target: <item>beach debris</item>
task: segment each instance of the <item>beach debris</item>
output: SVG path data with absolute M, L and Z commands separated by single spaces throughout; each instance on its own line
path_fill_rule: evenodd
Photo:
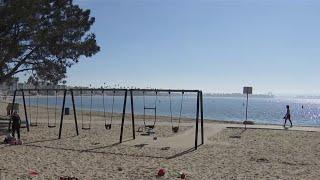
M 16 145 L 22 145 L 22 141 L 21 140 L 17 140 L 16 143 Z
M 264 163 L 269 163 L 269 160 L 266 158 L 261 157 L 263 158 L 257 158 L 251 157 L 250 160 L 253 161 Z
M 167 166 L 168 165 L 164 163 L 160 163 L 160 167 L 162 168 L 166 168 Z
M 255 162 L 263 162 L 268 163 L 270 161 L 268 159 L 264 158 L 259 158 L 255 160 L 257 161 Z
M 157 176 L 161 177 L 165 175 L 166 171 L 164 168 L 160 168 L 158 171 Z
M 22 141 L 18 139 L 18 140 L 10 135 L 9 134 L 6 138 L 5 136 L 4 142 L 5 144 L 16 145 L 21 145 L 22 143 Z
M 143 144 L 138 144 L 134 145 L 134 147 L 141 148 L 142 148 L 147 145 L 149 144 L 145 144 L 141 143 Z
M 40 174 L 34 170 L 29 170 L 29 175 L 32 176 L 36 176 Z
M 181 179 L 185 179 L 186 178 L 186 174 L 182 172 L 180 172 L 180 177 Z
M 186 174 L 183 172 L 176 170 L 172 170 L 176 177 L 181 179 L 185 179 L 186 178 Z
M 173 169 L 172 170 L 168 170 L 168 172 L 169 172 L 173 173 L 173 176 L 177 176 L 175 177 L 182 179 L 186 179 L 186 173 Z M 169 168 L 167 168 L 168 166 L 166 164 L 162 163 L 160 163 L 160 167 L 161 167 L 158 172 L 158 177 L 159 176 L 162 176 L 160 175 L 159 174 L 160 172 L 160 174 L 165 173 L 162 175 L 163 177 L 167 171 L 165 170 Z
M 79 180 L 79 179 L 75 177 L 64 176 L 59 178 L 61 179 L 59 180 Z
M 5 137 L 4 142 L 6 144 L 8 144 L 12 141 L 16 139 L 9 134 Z
M 154 138 L 153 136 L 153 140 L 157 140 L 157 139 L 156 135 Z
M 233 136 L 229 136 L 229 138 L 236 138 L 240 139 L 242 137 L 239 135 L 231 135 Z
M 166 147 L 162 147 L 161 150 L 169 150 L 171 148 L 168 146 Z
M 122 167 L 118 167 L 117 169 L 118 171 L 122 171 L 124 169 Z
M 22 145 L 22 141 L 20 140 L 16 140 L 15 143 L 15 145 Z

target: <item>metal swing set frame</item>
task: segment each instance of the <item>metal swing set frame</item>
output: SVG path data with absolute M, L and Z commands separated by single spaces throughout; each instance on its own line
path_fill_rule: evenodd
M 66 90 L 62 89 L 19 89 L 14 91 L 14 93 L 12 103 L 14 104 L 16 101 L 16 97 L 19 96 L 18 93 L 21 92 L 21 94 L 23 102 L 23 106 L 26 124 L 27 131 L 29 132 L 30 130 L 30 125 L 31 127 L 35 126 L 38 126 L 39 110 L 39 92 L 46 92 L 46 110 L 48 114 L 47 117 L 47 124 L 48 128 L 55 128 L 57 123 L 57 114 L 58 91 L 62 91 L 64 95 L 64 100 L 65 98 Z M 55 93 L 55 102 L 54 109 L 55 107 L 54 114 L 54 123 L 50 122 L 49 107 L 49 91 L 54 91 Z M 31 108 L 31 92 L 36 92 L 36 113 L 35 117 L 31 116 L 33 114 L 29 114 L 27 109 Z M 11 125 L 11 120 L 10 118 L 8 130 L 10 131 Z M 14 108 L 12 105 L 11 109 L 11 113 L 13 112 Z M 28 98 L 28 104 L 27 106 L 26 98 Z M 33 122 L 32 118 L 35 118 L 35 122 Z M 29 92 L 28 93 L 26 97 L 25 92 Z
M 125 119 L 127 100 L 128 92 L 130 93 L 131 107 L 131 114 L 132 136 L 135 140 L 135 133 L 134 100 L 134 93 L 139 92 L 143 94 L 143 97 L 145 92 L 155 92 L 157 97 L 157 93 L 162 92 L 167 92 L 169 96 L 170 100 L 170 118 L 173 131 L 178 131 L 180 123 L 182 107 L 184 93 L 196 93 L 197 98 L 197 102 L 195 122 L 195 141 L 194 148 L 197 149 L 199 145 L 198 143 L 199 125 L 200 122 L 201 140 L 200 145 L 204 144 L 203 114 L 203 96 L 202 91 L 198 90 L 190 90 L 168 89 L 120 89 L 114 88 L 110 89 L 100 88 L 96 89 L 90 88 L 82 89 L 78 88 L 76 89 L 21 89 L 15 90 L 12 102 L 11 112 L 13 112 L 14 106 L 16 99 L 17 93 L 21 92 L 23 103 L 23 107 L 25 115 L 26 125 L 27 131 L 29 132 L 31 126 L 37 126 L 37 118 L 35 124 L 29 123 L 28 114 L 28 109 L 26 103 L 26 99 L 25 92 L 28 91 L 29 93 L 29 109 L 30 107 L 30 100 L 31 96 L 30 92 L 37 92 L 37 105 L 36 110 L 38 114 L 38 93 L 41 91 L 47 91 L 47 112 L 48 110 L 48 92 L 51 91 L 56 91 L 54 92 L 62 91 L 63 93 L 62 107 L 61 112 L 59 130 L 59 139 L 61 139 L 63 126 L 64 114 L 66 98 L 68 92 L 70 92 L 71 99 L 73 108 L 73 113 L 75 125 L 76 134 L 79 135 L 79 131 L 77 117 L 77 113 L 74 92 L 76 91 L 80 91 L 81 98 L 82 100 L 82 91 L 91 91 L 91 98 L 90 113 L 92 109 L 92 98 L 93 92 L 98 91 L 102 91 L 104 109 L 105 127 L 108 131 L 111 129 L 114 107 L 114 99 L 116 92 L 124 92 L 123 99 L 123 105 L 121 117 L 121 129 L 119 141 L 121 144 L 123 140 L 124 121 Z M 172 118 L 171 99 L 171 93 L 180 93 L 182 94 L 180 114 L 179 119 L 178 126 L 173 126 Z M 105 102 L 105 96 L 104 92 L 113 92 L 112 97 L 112 109 L 110 123 L 107 123 L 106 117 Z M 84 127 L 83 121 L 82 119 L 82 130 L 91 130 L 91 116 L 89 121 L 89 128 Z M 56 109 L 55 112 L 55 124 L 50 126 L 50 122 L 48 117 L 48 127 L 52 128 L 56 127 Z M 155 128 L 156 120 L 156 106 L 152 108 L 155 110 L 155 120 L 153 124 L 153 128 Z M 145 101 L 144 104 L 144 111 L 151 108 L 145 106 Z M 55 110 L 57 106 L 57 98 L 56 96 Z M 81 108 L 81 115 L 83 120 L 83 118 L 82 106 Z M 146 125 L 145 122 L 145 112 L 144 115 L 144 125 Z M 11 125 L 11 119 L 9 125 L 9 132 Z
M 197 105 L 196 109 L 195 126 L 195 141 L 194 148 L 197 149 L 199 145 L 198 142 L 199 126 L 199 122 L 200 124 L 201 142 L 200 145 L 204 144 L 204 138 L 203 117 L 203 95 L 202 91 L 198 90 L 194 90 L 172 89 L 130 89 L 131 105 L 131 110 L 133 125 L 135 124 L 134 121 L 134 93 L 135 91 L 138 95 L 136 96 L 143 96 L 143 104 L 144 112 L 143 116 L 144 126 L 151 129 L 155 128 L 157 117 L 156 112 L 156 105 L 158 93 L 165 92 L 166 94 L 167 92 L 170 99 L 170 117 L 172 129 L 173 132 L 177 132 L 179 130 L 180 120 L 181 120 L 182 106 L 184 93 L 196 93 L 196 97 Z M 178 124 L 177 126 L 173 126 L 172 115 L 171 93 L 181 93 L 181 99 L 180 110 L 179 115 Z M 154 107 L 147 107 L 145 104 L 145 97 L 144 97 L 146 92 L 154 92 L 155 99 L 155 103 Z M 147 125 L 145 121 L 146 120 L 145 115 L 146 110 L 154 110 L 154 121 L 152 125 Z M 135 137 L 135 134 L 132 135 Z

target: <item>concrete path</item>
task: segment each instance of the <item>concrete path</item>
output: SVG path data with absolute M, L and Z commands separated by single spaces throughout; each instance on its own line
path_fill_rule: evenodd
M 148 144 L 149 146 L 156 147 L 164 147 L 166 146 L 180 148 L 186 148 L 194 146 L 195 138 L 195 128 L 192 128 L 184 132 L 175 136 L 164 138 L 157 138 L 157 140 L 153 140 L 153 136 L 137 136 L 136 141 L 127 142 L 126 144 L 130 145 L 142 143 Z M 244 128 L 244 125 L 240 124 L 220 123 L 204 123 L 204 141 L 206 145 L 212 143 L 209 139 L 216 134 L 223 130 L 227 128 Z M 267 129 L 274 130 L 297 131 L 320 132 L 320 127 L 313 127 L 295 126 L 291 128 L 285 128 L 279 125 L 247 125 L 247 129 Z M 159 126 L 171 126 L 171 123 L 167 122 L 159 122 Z M 180 126 L 191 126 L 195 127 L 195 123 L 181 123 Z M 200 125 L 199 127 L 198 143 L 201 143 Z M 138 121 L 136 124 L 143 125 L 143 122 Z

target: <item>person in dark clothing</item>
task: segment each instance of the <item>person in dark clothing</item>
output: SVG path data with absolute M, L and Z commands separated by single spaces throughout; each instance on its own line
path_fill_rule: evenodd
M 15 132 L 17 132 L 18 139 L 20 140 L 20 127 L 21 121 L 20 117 L 16 111 L 14 111 L 12 117 L 11 116 L 12 124 L 12 137 L 15 137 Z
M 287 111 L 286 114 L 283 119 L 285 120 L 283 127 L 284 125 L 284 128 L 288 119 L 291 125 L 290 127 L 292 127 L 291 115 L 289 105 L 286 106 Z

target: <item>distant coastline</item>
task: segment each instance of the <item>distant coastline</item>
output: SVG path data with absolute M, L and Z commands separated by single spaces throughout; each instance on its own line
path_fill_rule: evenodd
M 320 96 L 318 95 L 298 95 L 300 96 L 295 96 L 295 98 L 300 99 L 320 99 Z
M 211 97 L 245 97 L 246 95 L 239 93 L 205 93 L 204 96 Z M 250 97 L 261 98 L 272 98 L 276 97 L 272 94 L 271 93 L 267 94 L 254 94 L 250 95 Z

